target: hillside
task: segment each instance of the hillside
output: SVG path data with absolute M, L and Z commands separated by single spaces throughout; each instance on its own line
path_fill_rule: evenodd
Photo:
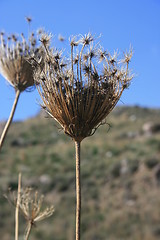
M 107 124 L 100 127 L 92 137 L 85 139 L 82 143 L 82 161 L 81 165 L 82 181 L 82 240 L 156 240 L 160 238 L 160 110 L 135 107 L 117 107 L 107 118 Z M 45 117 L 40 115 L 22 122 L 14 122 L 11 127 L 3 149 L 0 155 L 0 234 L 2 240 L 10 240 L 14 239 L 14 207 L 10 205 L 3 195 L 7 194 L 9 186 L 16 191 L 18 173 L 22 171 L 23 186 L 29 186 L 33 187 L 45 195 L 45 200 L 49 205 L 54 204 L 56 210 L 52 217 L 39 223 L 33 230 L 31 240 L 70 240 L 74 239 L 75 217 L 75 173 L 74 142 L 61 131 L 55 121 Z M 25 229 L 23 217 L 21 217 L 21 236 Z

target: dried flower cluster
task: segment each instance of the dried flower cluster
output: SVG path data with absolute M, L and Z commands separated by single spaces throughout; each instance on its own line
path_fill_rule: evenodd
M 0 34 L 0 71 L 1 73 L 15 89 L 16 91 L 17 89 L 21 92 L 30 87 L 34 85 L 33 72 L 33 68 L 28 62 L 26 59 L 29 56 L 38 54 L 41 48 L 37 47 L 37 43 L 36 38 L 34 33 L 31 33 L 30 38 L 29 36 L 28 42 L 25 38 L 23 33 L 21 34 L 21 38 L 18 37 L 14 34 L 10 36 L 7 37 L 2 31 Z
M 45 48 L 46 52 L 43 61 L 44 65 L 42 66 L 39 60 L 34 59 L 34 65 L 36 62 L 35 80 L 40 83 L 38 89 L 44 104 L 44 106 L 49 114 L 61 125 L 65 133 L 71 137 L 76 141 L 81 142 L 86 137 L 92 135 L 97 128 L 111 111 L 114 107 L 120 98 L 124 89 L 127 88 L 132 78 L 129 72 L 128 66 L 132 56 L 132 49 L 127 53 L 125 53 L 123 58 L 119 61 L 117 58 L 117 52 L 112 55 L 107 51 L 104 51 L 102 47 L 98 44 L 93 44 L 96 40 L 90 33 L 86 35 L 78 37 L 72 37 L 70 41 L 70 56 L 64 57 L 62 51 L 58 51 L 57 49 L 51 49 L 49 46 L 50 37 L 46 35 L 41 41 Z
M 43 195 L 39 196 L 37 191 L 36 191 L 33 196 L 33 192 L 31 188 L 27 188 L 21 192 L 20 195 L 19 204 L 19 208 L 22 213 L 27 221 L 28 221 L 33 225 L 40 221 L 44 220 L 44 219 L 49 217 L 53 214 L 54 210 L 54 206 L 48 207 L 44 210 L 41 210 L 44 197 Z
M 24 217 L 26 221 L 26 229 L 24 237 L 24 240 L 28 240 L 33 226 L 34 227 L 35 227 L 37 223 L 53 215 L 54 211 L 54 206 L 52 205 L 49 207 L 44 207 L 43 204 L 44 200 L 44 196 L 39 194 L 37 191 L 33 191 L 33 189 L 28 187 L 24 188 L 25 189 L 21 188 L 21 174 L 19 174 L 18 189 L 17 194 L 16 192 L 9 189 L 9 194 L 3 196 L 8 200 L 10 204 L 13 204 L 16 208 L 16 217 L 15 215 L 16 221 L 16 228 L 15 233 L 17 230 L 17 237 L 14 238 L 18 240 L 18 231 L 19 225 L 18 227 L 19 217 L 19 211 Z

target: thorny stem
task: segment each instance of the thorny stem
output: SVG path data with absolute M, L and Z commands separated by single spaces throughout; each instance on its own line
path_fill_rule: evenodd
M 16 108 L 20 94 L 20 91 L 18 90 L 17 89 L 15 98 L 10 115 L 4 129 L 0 138 L 0 151 L 1 149 L 3 144 L 9 128 L 13 118 Z
M 24 240 L 28 240 L 29 239 L 30 231 L 31 233 L 32 224 L 33 223 L 29 222 L 27 228 L 27 229 Z
M 80 179 L 81 181 L 80 176 L 80 142 L 76 141 L 75 142 L 76 158 L 76 240 L 80 240 L 80 230 L 81 214 L 81 184 Z
M 18 181 L 18 185 L 17 200 L 15 214 L 15 240 L 18 240 L 18 236 L 19 224 L 19 205 L 20 199 L 21 185 L 21 173 L 19 173 Z

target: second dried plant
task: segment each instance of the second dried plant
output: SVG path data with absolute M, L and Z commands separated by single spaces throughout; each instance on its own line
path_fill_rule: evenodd
M 0 34 L 0 72 L 13 88 L 14 88 L 15 92 L 15 99 L 11 110 L 10 115 L 0 138 L 0 151 L 1 149 L 4 141 L 10 125 L 12 121 L 15 111 L 20 95 L 24 90 L 29 89 L 34 86 L 33 71 L 33 67 L 27 62 L 26 58 L 32 55 L 32 54 L 36 55 L 39 53 L 40 49 L 37 45 L 36 38 L 34 34 L 35 33 L 31 33 L 29 38 L 27 41 L 23 34 L 22 33 L 20 37 L 17 37 L 14 33 L 10 36 L 5 35 L 2 31 Z
M 20 172 L 18 179 L 18 190 L 16 195 L 15 192 L 10 191 L 9 193 L 10 194 L 5 196 L 9 201 L 11 203 L 16 207 L 15 210 L 15 240 L 19 240 L 19 232 L 20 226 L 19 213 L 21 213 L 25 219 L 26 225 L 26 229 L 24 235 L 24 240 L 29 240 L 31 233 L 32 228 L 37 225 L 37 223 L 53 215 L 54 211 L 54 209 L 53 205 L 48 207 L 43 207 L 44 197 L 44 196 L 39 194 L 38 191 L 33 191 L 33 189 L 28 187 L 22 189 L 21 174 Z

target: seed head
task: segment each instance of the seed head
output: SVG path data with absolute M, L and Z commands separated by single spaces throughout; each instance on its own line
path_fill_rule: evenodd
M 44 196 L 42 195 L 39 196 L 38 192 L 33 193 L 33 191 L 31 188 L 27 188 L 21 192 L 20 195 L 19 206 L 20 210 L 25 218 L 29 223 L 29 220 L 32 224 L 33 225 L 40 221 L 44 220 L 44 219 L 49 217 L 53 214 L 54 210 L 54 208 L 53 206 L 45 208 L 46 209 L 42 210 L 42 205 L 44 200 Z
M 49 46 L 50 45 L 50 41 L 52 37 L 51 33 L 50 35 L 49 35 L 45 33 L 42 33 L 40 40 L 44 46 Z
M 35 80 L 39 82 L 38 90 L 44 103 L 44 106 L 50 116 L 54 118 L 61 126 L 66 134 L 68 135 L 76 141 L 81 141 L 86 137 L 91 136 L 102 122 L 113 109 L 120 98 L 123 91 L 130 82 L 132 78 L 129 73 L 127 62 L 120 63 L 117 59 L 118 57 L 116 52 L 112 56 L 108 51 L 102 50 L 102 47 L 97 48 L 97 43 L 94 47 L 94 42 L 95 40 L 90 33 L 78 39 L 73 37 L 70 43 L 71 53 L 69 62 L 66 61 L 66 65 L 62 68 L 60 63 L 62 59 L 68 59 L 68 56 L 64 58 L 62 53 L 58 55 L 57 51 L 51 50 L 47 48 L 43 60 L 44 64 L 43 68 L 38 64 L 35 70 Z M 49 58 L 51 60 L 49 64 L 47 60 Z M 54 60 L 56 55 L 57 55 L 56 61 Z M 83 45 L 76 44 L 77 42 Z M 56 63 L 56 69 L 55 66 L 55 61 Z
M 27 18 L 26 16 L 26 21 L 30 24 L 32 20 L 32 18 L 28 16 Z
M 15 89 L 20 89 L 18 90 L 23 91 L 29 87 L 31 87 L 34 85 L 33 72 L 33 68 L 29 62 L 28 63 L 27 58 L 33 54 L 37 54 L 40 50 L 36 43 L 36 39 L 33 33 L 32 33 L 28 41 L 25 39 L 24 34 L 21 34 L 21 39 L 19 39 L 19 37 L 14 34 L 8 37 L 3 34 L 1 34 L 0 47 L 0 72 Z
M 81 37 L 80 42 L 81 43 L 85 45 L 90 45 L 91 41 L 92 43 L 94 39 L 92 35 L 90 34 L 92 33 L 87 33 L 89 34 L 85 34 L 85 35 Z
M 26 221 L 26 231 L 25 235 L 25 239 L 28 239 L 28 237 L 26 237 L 26 235 L 29 236 L 30 231 L 33 226 L 36 226 L 37 223 L 53 215 L 54 209 L 53 205 L 48 207 L 44 207 L 43 204 L 44 200 L 44 196 L 39 194 L 37 191 L 33 191 L 33 189 L 28 187 L 23 189 L 23 188 L 20 189 L 18 185 L 18 192 L 12 191 L 9 188 L 9 194 L 5 195 L 4 195 L 9 202 L 9 203 L 14 205 L 17 209 L 17 206 L 20 212 L 24 217 Z
M 60 33 L 58 36 L 59 41 L 64 42 L 65 40 L 65 39 Z
M 128 64 L 130 61 L 133 55 L 133 49 L 134 48 L 130 47 L 129 52 L 125 52 L 124 55 L 124 62 L 126 62 Z
M 107 55 L 107 51 L 105 51 L 101 46 L 98 50 L 99 61 L 100 63 L 104 60 L 105 60 L 108 54 Z
M 73 47 L 78 46 L 79 42 L 78 40 L 77 42 L 77 37 L 76 36 L 72 36 L 68 39 L 70 39 L 70 43 L 71 47 Z

